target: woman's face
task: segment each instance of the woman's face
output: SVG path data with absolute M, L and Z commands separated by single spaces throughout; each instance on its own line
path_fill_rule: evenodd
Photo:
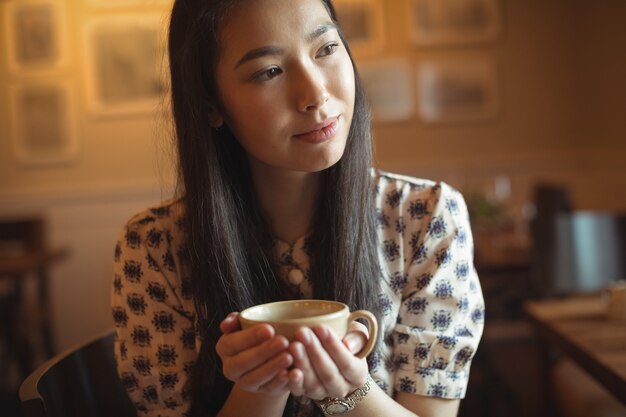
M 248 154 L 253 171 L 266 170 L 316 172 L 332 166 L 340 159 L 344 151 L 353 115 L 355 91 L 354 72 L 350 58 L 328 13 L 320 0 L 248 0 L 237 8 L 226 23 L 221 34 L 221 53 L 216 72 L 218 89 L 225 112 L 223 118 Z

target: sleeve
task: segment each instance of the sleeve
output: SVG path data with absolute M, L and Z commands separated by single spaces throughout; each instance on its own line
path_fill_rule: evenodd
M 114 275 L 111 297 L 112 312 L 116 328 L 116 338 L 114 346 L 114 353 L 120 378 L 137 410 L 139 416 L 158 417 L 171 417 L 184 415 L 189 406 L 189 400 L 185 386 L 196 358 L 194 322 L 193 314 L 184 309 L 183 289 L 178 271 L 180 266 L 174 250 L 170 233 L 156 226 L 145 227 L 132 222 L 121 231 L 115 248 Z
M 396 371 L 394 381 L 394 391 L 451 399 L 459 399 L 465 396 L 469 374 L 470 364 L 482 334 L 484 322 L 484 303 L 478 277 L 473 264 L 473 244 L 467 208 L 464 200 L 460 193 L 445 184 L 438 184 L 430 188 L 430 198 L 407 198 L 404 216 L 407 221 L 404 237 L 404 276 L 408 279 L 403 291 L 396 324 L 392 332 L 393 352 L 392 356 Z

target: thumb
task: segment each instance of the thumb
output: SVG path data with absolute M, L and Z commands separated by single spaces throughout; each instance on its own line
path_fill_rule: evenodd
M 226 334 L 231 333 L 240 329 L 240 326 L 238 318 L 239 314 L 238 312 L 231 312 L 220 324 L 220 330 Z
M 368 340 L 368 336 L 360 331 L 357 330 L 347 333 L 343 340 L 344 345 L 348 348 L 350 352 L 354 355 L 361 351 L 365 346 Z

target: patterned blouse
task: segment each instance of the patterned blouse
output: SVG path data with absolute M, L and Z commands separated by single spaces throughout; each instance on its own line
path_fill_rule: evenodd
M 453 399 L 464 398 L 468 380 L 470 364 L 483 330 L 484 304 L 479 281 L 473 265 L 473 244 L 467 209 L 461 194 L 446 184 L 375 171 L 373 177 L 376 189 L 375 203 L 378 227 L 380 265 L 383 271 L 379 302 L 381 307 L 383 340 L 368 359 L 370 373 L 378 385 L 391 396 L 398 392 Z M 199 345 L 194 328 L 194 307 L 182 249 L 184 243 L 181 225 L 182 204 L 178 199 L 134 215 L 120 234 L 115 250 L 112 311 L 117 331 L 115 354 L 120 377 L 141 416 L 180 416 L 189 408 L 190 400 L 183 389 L 196 359 Z M 277 241 L 276 249 L 283 278 L 300 291 L 302 297 L 310 299 L 312 292 L 308 277 L 309 263 L 305 237 L 291 245 Z M 303 396 L 295 402 L 298 416 L 309 416 L 313 404 Z

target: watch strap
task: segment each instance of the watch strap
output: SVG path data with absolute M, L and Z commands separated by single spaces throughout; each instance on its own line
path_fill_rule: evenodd
M 344 398 L 337 398 L 329 397 L 319 401 L 315 401 L 325 415 L 336 415 L 343 414 L 350 411 L 355 408 L 358 403 L 366 396 L 371 389 L 371 387 L 374 382 L 370 375 L 368 374 L 365 384 L 360 388 L 357 389 Z

